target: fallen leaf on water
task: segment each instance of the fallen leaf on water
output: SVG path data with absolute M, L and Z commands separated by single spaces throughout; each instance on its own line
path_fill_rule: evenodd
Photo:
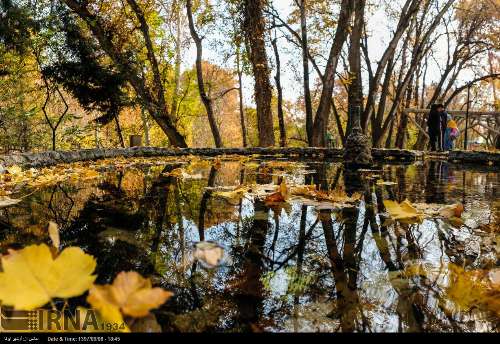
M 7 168 L 7 172 L 12 175 L 17 175 L 22 174 L 22 168 L 20 166 L 14 165 Z
M 3 272 L 0 273 L 0 299 L 4 305 L 12 306 L 17 310 L 32 310 L 44 305 L 54 298 L 68 298 L 81 295 L 91 287 L 96 277 L 93 273 L 97 263 L 93 257 L 85 253 L 79 247 L 69 247 L 65 249 L 54 259 L 48 245 L 42 244 L 40 245 L 32 245 L 18 251 L 12 251 L 6 256 L 2 257 L 2 266 Z
M 0 196 L 0 208 L 8 207 L 14 205 L 18 204 L 20 201 L 21 203 L 21 199 L 13 199 L 9 197 L 5 196 Z
M 214 158 L 213 163 L 213 167 L 216 169 L 220 169 L 222 165 L 221 163 L 221 159 L 219 157 L 215 157 L 217 158 Z
M 212 195 L 213 197 L 217 197 L 225 199 L 229 204 L 235 205 L 239 204 L 239 201 L 243 198 L 245 194 L 248 190 L 248 188 L 243 186 L 240 186 L 233 190 L 227 191 L 221 191 L 213 192 Z
M 60 240 L 59 229 L 57 224 L 51 221 L 50 220 L 48 227 L 49 236 L 52 242 L 54 247 L 58 250 L 59 250 L 60 244 Z
M 464 311 L 470 311 L 474 306 L 484 310 L 488 310 L 500 315 L 500 285 L 492 282 L 491 277 L 486 270 L 464 270 L 463 268 L 453 264 L 449 264 L 449 276 L 450 280 L 448 288 L 446 288 L 446 296 L 455 303 L 459 310 Z
M 199 261 L 205 266 L 209 268 L 213 268 L 219 266 L 224 256 L 224 248 L 218 244 L 214 242 L 208 241 L 203 241 L 195 244 L 194 247 L 193 257 Z
M 464 224 L 464 220 L 461 217 L 464 210 L 464 206 L 460 203 L 448 205 L 437 204 L 431 203 L 416 203 L 412 205 L 418 210 L 424 213 L 425 217 L 440 218 L 445 219 L 452 225 L 456 227 L 460 227 Z
M 384 200 L 383 203 L 392 220 L 407 224 L 417 223 L 421 223 L 424 218 L 424 214 L 418 211 L 408 200 L 404 200 L 403 202 L 399 203 L 395 201 L 389 200 Z
M 288 189 L 285 182 L 283 180 L 279 186 L 277 191 L 269 195 L 265 198 L 265 203 L 269 205 L 278 203 L 286 201 L 289 195 Z
M 464 210 L 464 206 L 460 203 L 456 204 L 445 206 L 439 209 L 439 215 L 446 218 L 454 218 L 452 217 L 460 218 Z
M 151 309 L 157 308 L 170 298 L 174 294 L 159 288 L 153 288 L 150 279 L 143 278 L 138 272 L 131 271 L 129 272 L 121 272 L 117 275 L 112 284 L 100 285 L 93 285 L 89 292 L 87 299 L 94 309 L 98 310 L 104 320 L 119 324 L 123 323 L 123 319 L 122 314 L 134 317 L 143 317 L 148 315 Z
M 394 182 L 388 181 L 385 181 L 381 179 L 379 180 L 377 180 L 376 185 L 395 185 L 398 183 Z

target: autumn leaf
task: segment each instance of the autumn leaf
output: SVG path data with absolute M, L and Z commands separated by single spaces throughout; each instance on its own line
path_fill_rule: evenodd
M 424 213 L 419 212 L 407 199 L 400 203 L 390 200 L 384 200 L 383 203 L 392 220 L 407 224 L 417 223 L 421 223 L 424 218 Z
M 485 310 L 490 310 L 500 316 L 500 302 L 498 301 L 500 296 L 500 285 L 491 280 L 491 276 L 484 270 L 464 270 L 463 268 L 453 264 L 449 264 L 449 276 L 450 280 L 448 288 L 446 290 L 446 296 L 455 303 L 459 310 L 468 311 L 474 307 L 478 307 Z
M 170 298 L 173 294 L 160 288 L 153 288 L 150 279 L 143 278 L 138 272 L 131 271 L 129 272 L 121 272 L 117 275 L 112 284 L 102 285 L 95 285 L 90 289 L 87 299 L 90 305 L 102 315 L 103 319 L 110 322 L 119 324 L 123 323 L 123 315 L 135 317 L 143 317 L 148 315 L 151 309 L 157 308 Z
M 265 200 L 264 200 L 266 204 L 280 203 L 286 201 L 289 195 L 288 189 L 284 180 L 280 183 L 280 184 L 277 191 L 267 196 L 266 196 Z
M 21 203 L 21 199 L 13 199 L 9 197 L 5 196 L 0 196 L 0 208 L 8 207 L 14 205 L 18 204 L 20 201 Z
M 20 166 L 14 165 L 7 168 L 8 173 L 12 175 L 18 175 L 22 174 L 22 168 Z
M 316 189 L 315 185 L 295 185 L 290 187 L 290 192 L 292 195 L 303 196 L 307 196 L 314 195 L 314 193 Z
M 376 185 L 395 185 L 398 183 L 390 181 L 385 181 L 381 179 L 379 180 L 377 180 Z
M 59 229 L 57 224 L 51 221 L 50 220 L 48 227 L 49 236 L 52 242 L 54 247 L 58 250 L 59 250 L 60 244 L 60 240 Z
M 460 203 L 456 204 L 450 205 L 449 206 L 445 206 L 439 209 L 439 215 L 445 218 L 449 219 L 454 217 L 459 218 L 460 218 L 464 210 L 464 206 Z
M 464 224 L 464 222 L 461 217 L 464 210 L 464 206 L 460 203 L 449 205 L 433 204 L 421 203 L 417 203 L 412 205 L 418 210 L 424 213 L 428 217 L 437 218 L 441 218 L 447 221 L 454 226 L 459 227 Z
M 213 167 L 218 170 L 219 169 L 220 169 L 222 165 L 221 163 L 221 159 L 219 157 L 215 157 L 217 158 L 214 158 L 213 163 Z
M 54 259 L 48 246 L 42 243 L 41 245 L 32 245 L 18 251 L 12 251 L 9 255 L 2 257 L 2 266 L 3 272 L 0 273 L 0 299 L 4 305 L 12 306 L 18 310 L 33 310 L 46 304 L 54 298 L 68 298 L 81 295 L 91 287 L 96 277 L 93 273 L 97 263 L 93 257 L 85 253 L 79 247 L 70 247 L 65 249 Z
M 222 198 L 232 205 L 237 205 L 241 199 L 245 194 L 248 190 L 248 188 L 243 186 L 240 186 L 236 188 L 236 189 L 228 191 L 217 191 L 212 193 L 212 196 Z
M 206 241 L 204 242 L 199 242 L 195 244 L 194 248 L 193 257 L 199 261 L 204 265 L 209 268 L 213 268 L 218 266 L 222 260 L 224 255 L 224 248 L 214 242 Z

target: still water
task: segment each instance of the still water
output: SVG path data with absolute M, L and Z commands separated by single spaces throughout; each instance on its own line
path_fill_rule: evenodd
M 16 190 L 25 197 L 17 206 L 0 209 L 0 253 L 31 244 L 50 241 L 42 227 L 52 220 L 60 225 L 62 246 L 79 246 L 97 259 L 97 284 L 110 283 L 120 271 L 134 270 L 152 279 L 153 283 L 175 293 L 169 301 L 154 311 L 154 324 L 142 330 L 194 332 L 206 331 L 217 332 L 381 332 L 464 331 L 497 332 L 500 324 L 499 310 L 480 307 L 460 307 L 450 291 L 449 262 L 464 269 L 495 272 L 498 280 L 500 241 L 500 174 L 496 171 L 472 171 L 441 161 L 427 161 L 409 165 L 384 165 L 370 171 L 345 172 L 341 164 L 333 162 L 308 162 L 264 161 L 257 158 L 248 161 L 224 160 L 215 164 L 208 160 L 159 162 L 153 159 L 118 166 L 98 164 L 99 177 L 86 180 L 72 180 L 34 189 L 27 187 Z M 289 185 L 315 184 L 322 190 L 343 189 L 349 194 L 359 191 L 364 197 L 355 205 L 337 209 L 319 208 L 311 203 L 292 200 L 281 206 L 271 206 L 255 195 L 248 195 L 236 201 L 213 196 L 219 190 L 230 190 L 239 185 L 279 185 L 283 180 Z M 413 203 L 464 204 L 463 225 L 453 225 L 441 219 L 426 218 L 421 224 L 385 224 L 383 199 L 401 201 L 408 199 Z M 205 258 L 199 250 L 207 247 L 219 255 L 215 262 Z M 85 305 L 85 296 L 71 300 L 71 306 Z M 181 176 L 168 173 L 180 167 L 186 170 Z M 420 268 L 419 273 L 403 273 L 416 266 Z

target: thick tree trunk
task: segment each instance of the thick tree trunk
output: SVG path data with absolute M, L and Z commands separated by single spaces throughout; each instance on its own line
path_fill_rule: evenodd
M 333 94 L 333 90 L 336 70 L 340 53 L 349 33 L 349 25 L 354 9 L 355 0 L 342 0 L 337 27 L 324 74 L 323 77 L 323 87 L 313 126 L 313 146 L 322 147 L 326 147 L 326 135 L 331 107 L 331 99 Z
M 300 11 L 301 25 L 301 39 L 302 53 L 303 73 L 304 93 L 304 97 L 306 116 L 306 128 L 307 138 L 310 145 L 312 144 L 313 128 L 313 114 L 311 97 L 309 81 L 309 52 L 308 47 L 306 6 L 306 0 L 301 0 L 299 7 Z
M 352 109 L 353 107 L 358 106 L 362 114 L 363 110 L 363 96 L 362 91 L 361 68 L 361 38 L 364 22 L 364 14 L 365 0 L 360 0 L 356 2 L 354 23 L 350 37 L 350 43 L 348 59 L 349 63 L 349 71 L 351 82 L 348 88 L 348 109 Z M 349 116 L 348 121 L 348 126 L 346 132 L 347 136 L 350 133 L 352 125 L 352 120 Z M 351 111 L 349 111 L 347 115 L 351 116 Z
M 267 57 L 265 45 L 265 23 L 263 15 L 264 2 L 261 0 L 244 0 L 243 5 L 244 14 L 243 29 L 247 42 L 247 46 L 249 49 L 249 57 L 252 67 L 255 83 L 254 87 L 257 112 L 257 122 L 259 138 L 259 146 L 263 147 L 274 146 L 275 142 L 271 107 L 272 91 L 269 79 L 270 72 Z
M 382 87 L 379 103 L 376 114 L 371 117 L 373 117 L 371 123 L 372 144 L 375 144 L 378 140 L 381 134 L 382 128 L 381 130 L 383 117 L 386 107 L 386 101 L 388 96 L 390 83 L 393 71 L 394 65 L 393 57 L 391 57 L 387 63 L 386 68 L 385 75 Z
M 194 25 L 192 10 L 192 0 L 186 0 L 186 6 L 188 19 L 191 36 L 195 42 L 197 55 L 196 58 L 196 65 L 198 86 L 200 97 L 205 107 L 207 114 L 214 141 L 216 147 L 219 148 L 223 147 L 222 139 L 221 138 L 212 105 L 212 100 L 208 96 L 205 90 L 205 86 L 204 82 L 202 64 L 202 40 L 199 36 Z
M 280 147 L 286 147 L 286 131 L 284 118 L 283 105 L 283 95 L 281 83 L 281 75 L 280 70 L 281 66 L 279 53 L 277 45 L 277 40 L 276 38 L 272 40 L 272 44 L 275 56 L 276 64 L 276 70 L 275 81 L 278 94 L 278 99 L 277 110 L 278 118 L 280 133 Z

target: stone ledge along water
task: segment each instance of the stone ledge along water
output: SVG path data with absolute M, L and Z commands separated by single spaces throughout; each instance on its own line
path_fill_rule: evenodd
M 344 150 L 339 148 L 299 147 L 276 148 L 272 147 L 232 148 L 186 148 L 180 149 L 156 147 L 129 147 L 131 148 L 95 149 L 87 149 L 71 151 L 49 151 L 37 153 L 19 153 L 0 156 L 0 166 L 6 167 L 14 165 L 25 167 L 41 167 L 55 165 L 61 163 L 70 163 L 74 162 L 119 157 L 140 157 L 197 155 L 211 157 L 225 155 L 257 155 L 274 157 L 281 156 L 289 158 L 314 158 L 319 157 L 337 160 L 342 160 Z M 452 162 L 459 162 L 481 164 L 493 166 L 500 166 L 500 153 L 480 151 L 451 151 L 448 156 L 448 160 Z M 425 152 L 411 150 L 389 149 L 372 148 L 372 155 L 375 160 L 388 162 L 392 161 L 399 162 L 411 162 L 424 159 Z

